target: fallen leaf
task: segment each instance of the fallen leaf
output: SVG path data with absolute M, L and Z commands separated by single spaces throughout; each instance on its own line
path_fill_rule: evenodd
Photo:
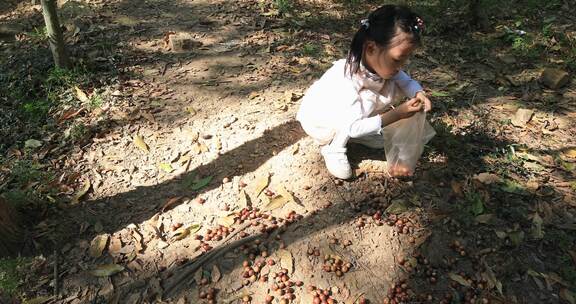
M 133 140 L 135 145 L 140 149 L 146 153 L 149 153 L 149 148 L 147 144 L 145 142 L 142 136 L 138 135 L 135 135 Z
M 38 148 L 42 146 L 42 141 L 41 141 L 34 139 L 29 139 L 25 141 L 25 143 L 24 147 L 27 148 Z
M 501 181 L 501 179 L 498 175 L 490 173 L 485 172 L 475 175 L 473 178 L 484 184 L 489 184 L 496 183 Z
M 408 210 L 409 209 L 405 201 L 401 199 L 397 199 L 391 203 L 385 211 L 386 213 L 395 214 L 399 214 L 404 212 Z
M 101 256 L 104 250 L 105 249 L 109 239 L 109 234 L 104 234 L 100 235 L 97 235 L 91 242 L 89 249 L 89 255 L 94 258 L 97 258 Z
M 120 238 L 116 236 L 112 236 L 110 239 L 110 242 L 108 250 L 110 253 L 117 254 L 121 250 L 122 246 L 122 242 Z
M 560 297 L 566 301 L 571 304 L 576 304 L 576 298 L 573 292 L 566 288 L 562 288 L 560 292 Z
M 285 249 L 280 249 L 277 251 L 277 255 L 278 255 L 280 259 L 280 263 L 281 267 L 287 269 L 289 273 L 292 273 L 294 269 L 294 261 L 291 252 Z
M 171 173 L 174 169 L 173 168 L 171 165 L 172 164 L 166 163 L 160 163 L 158 166 L 159 168 L 167 173 Z
M 247 208 L 251 208 L 251 202 L 250 198 L 244 189 L 242 189 L 239 194 L 239 207 L 242 209 Z
M 183 197 L 181 196 L 177 196 L 179 197 L 174 197 L 169 199 L 166 201 L 161 209 L 161 212 L 166 212 L 166 211 L 171 209 L 177 205 Z
M 219 269 L 216 265 L 213 265 L 213 267 L 211 273 L 211 279 L 213 283 L 217 283 L 220 279 L 221 277 L 221 273 Z
M 105 264 L 97 267 L 90 272 L 93 275 L 99 277 L 106 277 L 111 276 L 124 270 L 124 267 L 120 265 L 114 264 Z
M 22 303 L 27 304 L 43 304 L 53 299 L 53 296 L 40 296 L 30 300 L 26 300 Z
M 213 140 L 213 147 L 215 151 L 220 151 L 222 148 L 222 144 L 221 139 L 217 136 L 215 136 Z
M 561 152 L 562 156 L 566 157 L 564 158 L 576 159 L 576 148 L 570 148 L 572 149 L 568 149 Z
M 170 245 L 162 240 L 158 240 L 157 247 L 159 249 L 164 249 L 168 247 Z
M 190 236 L 190 231 L 189 227 L 179 227 L 174 233 L 172 237 L 173 237 L 173 239 L 177 241 L 186 238 L 189 234 Z
M 194 234 L 196 233 L 201 229 L 202 225 L 198 224 L 194 224 L 190 226 L 189 227 L 190 234 Z
M 498 238 L 503 239 L 504 239 L 508 236 L 506 232 L 498 230 L 495 230 L 495 232 Z
M 135 242 L 135 246 L 136 252 L 142 252 L 143 248 L 143 238 L 141 234 L 134 228 L 132 228 L 131 231 L 132 236 Z
M 459 275 L 455 273 L 451 272 L 449 273 L 448 274 L 449 278 L 457 282 L 462 285 L 467 287 L 471 287 L 471 285 L 466 279 Z
M 516 231 L 509 233 L 508 236 L 512 242 L 515 246 L 518 246 L 523 242 L 524 238 L 524 232 L 522 231 Z
M 75 194 L 71 201 L 72 206 L 73 205 L 78 204 L 80 200 L 89 190 L 91 186 L 91 184 L 89 180 L 87 179 L 83 181 L 83 183 L 82 188 Z
M 503 295 L 502 290 L 502 283 L 498 280 L 497 280 L 495 275 L 492 270 L 491 267 L 488 266 L 484 260 L 483 263 L 486 269 L 486 271 L 482 273 L 482 276 L 488 283 L 489 290 L 490 289 L 496 288 L 501 295 Z
M 518 109 L 514 116 L 511 120 L 512 124 L 517 127 L 524 127 L 531 120 L 533 115 L 534 115 L 534 111 L 527 109 L 519 108 L 521 109 Z
M 291 201 L 287 198 L 281 195 L 278 195 L 272 198 L 269 198 L 269 201 L 263 206 L 262 211 L 269 211 L 277 209 L 282 207 Z
M 198 287 L 199 286 L 200 286 L 202 280 L 203 274 L 203 270 L 201 266 L 195 273 L 194 275 L 194 279 Z
M 531 234 L 532 238 L 539 240 L 543 238 L 544 236 L 542 229 L 543 220 L 537 212 L 533 217 L 532 222 L 532 232 Z
M 275 189 L 278 194 L 284 197 L 290 202 L 295 203 L 293 204 L 298 204 L 294 197 L 283 185 L 280 185 Z
M 191 187 L 191 190 L 196 191 L 206 186 L 210 183 L 213 178 L 213 176 L 207 176 L 193 183 Z
M 230 227 L 234 224 L 235 220 L 235 215 L 233 214 L 226 216 L 218 219 L 218 224 L 219 224 L 226 227 Z
M 258 178 L 257 179 L 255 182 L 254 194 L 255 196 L 253 197 L 258 197 L 263 190 L 268 186 L 270 178 L 270 173 L 268 172 Z
M 292 146 L 291 150 L 291 154 L 295 155 L 296 154 L 298 153 L 299 149 L 299 145 L 297 142 L 296 144 Z
M 495 215 L 493 214 L 483 214 L 475 217 L 474 221 L 477 223 L 484 224 L 489 224 L 493 222 L 495 218 Z
M 85 102 L 89 101 L 89 98 L 86 93 L 79 88 L 80 87 L 75 86 L 76 97 L 82 102 Z
M 462 183 L 455 181 L 451 181 L 451 187 L 452 191 L 456 196 L 461 197 L 463 196 L 463 187 Z

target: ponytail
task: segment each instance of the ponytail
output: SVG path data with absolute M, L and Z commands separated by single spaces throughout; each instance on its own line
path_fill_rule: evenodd
M 356 33 L 353 38 L 351 43 L 346 62 L 346 69 L 345 73 L 350 77 L 356 73 L 357 73 L 360 67 L 360 63 L 362 59 L 363 49 L 366 39 L 368 35 L 367 33 L 368 29 L 365 25 L 361 25 L 361 26 Z

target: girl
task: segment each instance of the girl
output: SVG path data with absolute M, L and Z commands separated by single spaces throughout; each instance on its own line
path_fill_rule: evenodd
M 393 5 L 385 5 L 372 12 L 367 19 L 362 20 L 361 25 L 353 38 L 347 58 L 338 61 L 317 81 L 306 92 L 296 117 L 301 124 L 305 132 L 322 145 L 321 152 L 324 158 L 328 171 L 337 178 L 346 179 L 352 177 L 352 171 L 346 155 L 346 145 L 349 141 L 359 143 L 372 148 L 384 148 L 383 137 L 380 133 L 383 127 L 401 119 L 407 118 L 422 110 L 427 111 L 431 110 L 431 102 L 426 96 L 420 84 L 412 79 L 401 69 L 414 50 L 420 43 L 420 38 L 424 25 L 420 17 L 407 8 Z M 409 100 L 394 108 L 393 104 L 402 96 L 408 96 Z

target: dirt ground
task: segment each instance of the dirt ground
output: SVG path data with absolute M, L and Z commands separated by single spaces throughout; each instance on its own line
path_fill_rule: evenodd
M 89 124 L 90 134 L 76 146 L 51 146 L 45 155 L 61 173 L 60 181 L 73 187 L 72 201 L 52 210 L 32 229 L 42 258 L 36 258 L 26 281 L 26 298 L 58 303 L 210 303 L 210 288 L 216 289 L 214 303 L 240 303 L 245 298 L 263 304 L 268 294 L 274 296 L 272 303 L 315 303 L 310 287 L 325 290 L 339 303 L 361 303 L 363 297 L 371 303 L 572 303 L 576 275 L 574 175 L 575 148 L 576 86 L 574 80 L 554 91 L 538 82 L 543 65 L 527 63 L 520 58 L 498 56 L 480 37 L 476 42 L 494 56 L 481 57 L 460 46 L 458 38 L 443 39 L 440 32 L 428 37 L 407 68 L 412 77 L 422 82 L 433 100 L 434 110 L 428 117 L 437 131 L 411 179 L 387 178 L 384 152 L 351 144 L 349 155 L 357 176 L 349 181 L 334 180 L 327 172 L 317 147 L 294 119 L 303 92 L 332 62 L 344 56 L 350 33 L 372 3 L 353 7 L 333 1 L 302 1 L 289 19 L 276 16 L 273 6 L 253 0 L 221 1 L 110 0 L 61 3 L 64 26 L 74 34 L 68 37 L 73 57 L 108 71 L 101 94 L 107 98 L 101 108 L 73 117 Z M 22 5 L 1 12 L 0 20 L 21 24 L 38 22 L 38 6 Z M 53 298 L 53 266 L 57 265 L 59 298 Z M 519 119 L 518 108 L 534 111 L 526 122 Z M 4 52 L 12 52 L 16 46 L 3 44 Z

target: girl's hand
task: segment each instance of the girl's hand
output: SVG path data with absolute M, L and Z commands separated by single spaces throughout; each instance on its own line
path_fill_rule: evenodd
M 419 98 L 415 97 L 403 103 L 394 110 L 398 116 L 399 119 L 402 119 L 410 117 L 423 109 L 424 104 Z
M 415 98 L 419 99 L 424 105 L 424 111 L 427 112 L 431 110 L 432 109 L 432 105 L 430 100 L 428 98 L 423 91 L 421 91 L 416 94 Z

